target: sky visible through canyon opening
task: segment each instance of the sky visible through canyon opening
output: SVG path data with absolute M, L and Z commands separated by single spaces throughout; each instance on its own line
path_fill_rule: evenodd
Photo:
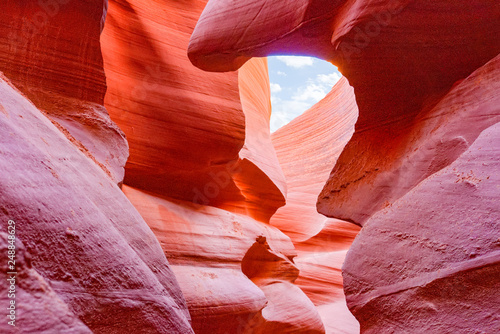
M 272 133 L 300 115 L 324 97 L 331 89 L 336 82 L 340 79 L 341 75 L 335 66 L 330 63 L 320 59 L 312 57 L 292 56 L 269 56 L 268 60 L 271 94 L 272 111 L 270 127 Z

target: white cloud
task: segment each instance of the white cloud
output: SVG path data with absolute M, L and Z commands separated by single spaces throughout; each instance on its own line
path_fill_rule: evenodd
M 314 79 L 311 78 L 307 80 L 307 85 L 299 87 L 296 91 L 294 95 L 292 95 L 292 99 L 298 101 L 308 101 L 314 104 L 324 98 L 331 89 L 338 81 L 341 77 L 338 73 L 334 72 L 330 74 L 321 74 L 317 75 Z
M 283 100 L 277 97 L 272 98 L 274 107 L 272 111 L 270 123 L 270 129 L 272 133 L 281 127 L 287 124 L 292 120 L 301 114 L 310 107 L 310 103 L 305 102 L 301 101 L 289 100 Z
M 325 91 L 324 87 L 313 82 L 310 82 L 307 86 L 299 87 L 292 97 L 293 100 L 298 101 L 307 101 L 315 103 L 322 99 L 326 95 L 327 91 Z
M 282 91 L 282 87 L 279 84 L 275 83 L 270 83 L 270 87 L 271 91 L 272 94 L 277 93 Z
M 341 77 L 338 73 L 334 72 L 330 74 L 320 74 L 317 76 L 317 80 L 322 83 L 330 86 L 330 88 L 334 86 Z
M 312 66 L 314 62 L 313 58 L 311 57 L 290 56 L 277 56 L 276 58 L 281 61 L 285 63 L 287 66 L 295 68 L 301 68 L 307 66 Z
M 280 56 L 274 58 L 287 65 L 286 68 L 281 65 L 281 71 L 275 70 L 275 76 L 270 84 L 271 90 L 271 96 L 272 110 L 270 126 L 272 133 L 303 113 L 326 96 L 342 76 L 328 64 L 324 64 L 320 61 L 310 57 Z M 297 69 L 310 67 L 311 66 L 318 66 L 318 68 L 308 69 L 297 71 Z

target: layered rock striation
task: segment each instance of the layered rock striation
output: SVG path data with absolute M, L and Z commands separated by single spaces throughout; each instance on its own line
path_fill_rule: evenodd
M 500 244 L 499 238 L 500 56 L 500 5 L 493 0 L 451 1 L 312 0 L 235 2 L 231 0 L 149 1 L 94 0 L 54 1 L 3 1 L 0 7 L 0 219 L 8 229 L 0 232 L 2 292 L 13 287 L 11 271 L 16 270 L 16 332 L 113 333 L 357 333 L 494 333 L 499 332 Z M 254 58 L 272 54 L 313 55 L 333 62 L 345 76 L 320 103 L 274 134 L 269 134 L 270 96 L 267 60 Z M 17 250 L 13 269 L 7 260 L 14 244 Z M 13 304 L 8 294 L 0 295 L 1 305 Z M 14 327 L 3 321 L 0 332 L 12 332 Z
M 290 238 L 268 223 L 275 211 L 285 204 L 286 181 L 271 140 L 269 128 L 271 109 L 268 71 L 266 59 L 253 59 L 236 72 L 217 74 L 202 71 L 191 65 L 186 52 L 190 35 L 207 1 L 196 1 L 189 3 L 170 2 L 110 1 L 108 18 L 102 39 L 105 69 L 108 80 L 108 91 L 105 102 L 113 118 L 126 133 L 130 146 L 130 157 L 126 166 L 124 192 L 141 214 L 157 237 L 174 270 L 186 298 L 195 333 L 267 333 L 272 330 L 323 333 L 324 328 L 317 310 L 304 293 L 292 283 L 298 278 L 298 270 L 291 261 L 297 254 Z M 258 280 L 246 271 L 253 244 L 260 238 L 264 238 L 272 257 L 261 260 L 273 266 L 278 258 L 285 263 L 279 275 L 264 271 Z
M 106 15 L 107 1 L 102 0 L 76 1 L 4 1 L 0 6 L 1 12 L 0 37 L 0 69 L 18 89 L 52 120 L 81 151 L 94 161 L 118 184 L 123 180 L 125 163 L 128 156 L 128 146 L 122 131 L 111 121 L 103 104 L 106 85 L 100 48 L 100 35 Z
M 286 178 L 288 187 L 287 204 L 279 209 L 271 220 L 271 224 L 290 236 L 299 254 L 294 260 L 300 270 L 296 283 L 308 296 L 320 312 L 327 333 L 359 333 L 359 325 L 347 309 L 343 292 L 341 269 L 346 252 L 360 228 L 348 222 L 323 216 L 316 211 L 316 200 L 330 173 L 331 168 L 354 131 L 354 126 L 358 113 L 353 90 L 346 79 L 342 78 L 323 99 L 306 112 L 275 132 L 272 136 L 278 157 Z
M 339 157 L 317 203 L 318 211 L 328 216 L 365 226 L 350 251 L 344 266 L 345 290 L 349 307 L 360 322 L 362 332 L 378 333 L 383 331 L 450 332 L 467 333 L 471 331 L 498 332 L 498 299 L 489 289 L 498 285 L 497 271 L 499 260 L 494 237 L 499 228 L 498 200 L 500 196 L 494 177 L 490 175 L 498 157 L 496 138 L 498 118 L 498 82 L 497 65 L 500 6 L 493 1 L 481 0 L 464 3 L 441 1 L 299 1 L 292 3 L 260 1 L 240 5 L 226 0 L 211 0 L 207 6 L 193 34 L 189 48 L 190 58 L 196 66 L 213 71 L 235 70 L 251 57 L 280 53 L 307 54 L 330 60 L 339 68 L 353 86 L 359 111 L 354 133 Z M 221 17 L 235 17 L 234 22 Z M 451 307 L 460 301 L 460 307 Z
M 4 321 L 0 325 L 0 332 L 33 333 L 37 332 L 98 333 L 146 332 L 191 333 L 190 318 L 183 295 L 155 236 L 118 186 L 122 182 L 128 147 L 122 132 L 110 119 L 103 105 L 105 82 L 99 40 L 107 5 L 106 1 L 20 1 L 5 1 L 1 3 L 0 44 L 0 112 L 0 219 L 5 227 L 9 221 L 14 223 L 16 253 L 14 267 L 16 273 L 16 328 Z M 2 232 L 2 291 L 7 284 L 7 250 L 11 239 Z M 2 305 L 6 305 L 15 299 L 2 292 Z
M 15 221 L 15 234 L 19 241 L 15 267 L 18 272 L 18 324 L 22 331 L 67 329 L 76 332 L 115 333 L 129 331 L 161 332 L 167 329 L 173 333 L 189 333 L 191 329 L 185 301 L 158 242 L 142 218 L 115 183 L 95 162 L 82 152 L 39 110 L 3 77 L 0 83 L 0 125 L 2 136 L 0 143 L 0 166 L 3 172 L 0 178 L 0 218 L 6 225 L 9 220 Z M 8 332 L 11 327 L 2 321 L 2 331 Z M 27 310 L 28 296 L 34 299 Z M 2 281 L 6 280 L 7 271 L 2 271 Z M 7 294 L 2 294 L 2 301 L 8 302 Z M 67 327 L 61 324 L 53 328 L 59 321 L 65 323 Z
M 284 204 L 284 178 L 270 143 L 268 127 L 270 107 L 264 95 L 258 97 L 250 88 L 256 86 L 249 81 L 250 87 L 239 90 L 238 72 L 215 74 L 202 71 L 191 65 L 186 55 L 189 38 L 206 1 L 198 0 L 191 3 L 153 1 L 147 4 L 141 1 L 110 1 L 109 13 L 102 39 L 102 43 L 108 88 L 106 106 L 114 120 L 126 134 L 130 147 L 130 155 L 126 167 L 126 183 L 132 186 L 182 200 L 225 208 L 232 211 L 251 215 L 260 220 L 268 219 L 278 207 Z M 265 70 L 249 66 L 240 73 Z M 259 80 L 266 80 L 267 70 L 257 75 Z M 259 186 L 251 187 L 251 182 L 260 182 Z

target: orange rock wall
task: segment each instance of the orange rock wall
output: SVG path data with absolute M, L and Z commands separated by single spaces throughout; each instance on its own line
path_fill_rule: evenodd
M 271 137 L 286 178 L 288 187 L 287 204 L 279 209 L 271 220 L 271 224 L 290 236 L 298 252 L 295 262 L 300 271 L 296 284 L 304 291 L 317 307 L 320 312 L 327 333 L 359 333 L 359 325 L 347 308 L 342 288 L 341 268 L 347 251 L 360 228 L 348 222 L 323 216 L 316 211 L 316 200 L 329 175 L 331 168 L 354 131 L 354 124 L 358 115 L 354 92 L 346 79 L 342 78 L 323 99 L 306 112 L 275 132 Z
M 324 327 L 316 308 L 304 293 L 292 283 L 298 278 L 298 270 L 291 261 L 296 255 L 293 244 L 286 235 L 268 224 L 270 218 L 279 207 L 285 204 L 286 182 L 270 137 L 269 125 L 271 112 L 269 80 L 266 59 L 254 59 L 236 72 L 217 74 L 200 71 L 190 63 L 186 51 L 190 35 L 206 2 L 181 3 L 175 2 L 111 1 L 106 26 L 102 39 L 105 69 L 108 80 L 108 91 L 105 102 L 113 118 L 126 133 L 131 148 L 123 188 L 126 195 L 151 227 L 173 267 L 187 301 L 195 333 L 264 333 L 295 330 L 323 333 Z M 255 265 L 248 255 L 259 237 L 266 239 L 267 251 L 272 256 Z M 257 280 L 241 267 L 266 265 L 273 266 L 276 262 L 281 263 L 279 271 L 264 272 Z
M 500 196 L 492 171 L 498 158 L 496 137 L 498 133 L 497 66 L 500 7 L 497 2 L 488 0 L 463 2 L 402 0 L 398 1 L 361 0 L 357 1 L 258 1 L 237 4 L 229 0 L 210 0 L 200 19 L 189 44 L 189 57 L 195 65 L 206 70 L 219 71 L 235 70 L 252 57 L 273 54 L 303 54 L 317 56 L 332 61 L 353 85 L 359 112 L 354 133 L 340 155 L 331 174 L 318 199 L 317 206 L 320 213 L 364 226 L 348 254 L 343 269 L 348 306 L 360 323 L 362 332 L 412 331 L 469 333 L 473 331 L 498 332 L 498 299 L 489 289 L 498 287 L 498 255 L 492 237 L 499 228 L 498 200 Z
M 190 318 L 183 295 L 157 240 L 143 219 L 117 185 L 123 181 L 123 167 L 128 154 L 128 147 L 122 132 L 110 119 L 103 105 L 105 82 L 99 39 L 106 11 L 106 1 L 60 1 L 3 1 L 0 6 L 0 134 L 0 219 L 2 227 L 0 246 L 2 268 L 0 305 L 8 305 L 14 300 L 6 292 L 10 287 L 7 272 L 16 271 L 16 322 L 14 327 L 5 321 L 0 322 L 0 333 L 31 333 L 50 332 L 107 333 L 144 332 L 192 333 Z M 16 254 L 9 270 L 7 252 L 15 244 Z M 16 227 L 6 234 L 8 221 Z M 11 231 L 15 231 L 16 241 L 12 241 Z
M 58 126 L 62 128 L 67 137 L 77 145 L 81 151 L 94 161 L 117 183 L 121 183 L 124 176 L 124 167 L 128 154 L 128 147 L 122 131 L 111 121 L 107 112 L 103 107 L 103 103 L 106 86 L 99 39 L 106 15 L 107 1 L 99 0 L 84 1 L 48 0 L 46 1 L 4 1 L 0 6 L 0 69 L 24 95 L 28 98 Z

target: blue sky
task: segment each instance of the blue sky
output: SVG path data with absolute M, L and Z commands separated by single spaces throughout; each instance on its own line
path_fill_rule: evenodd
M 328 93 L 341 76 L 336 67 L 328 62 L 312 57 L 286 56 L 273 56 L 268 58 L 268 62 L 271 90 L 272 115 L 271 118 L 271 132 L 273 132 L 304 112 L 321 99 Z

